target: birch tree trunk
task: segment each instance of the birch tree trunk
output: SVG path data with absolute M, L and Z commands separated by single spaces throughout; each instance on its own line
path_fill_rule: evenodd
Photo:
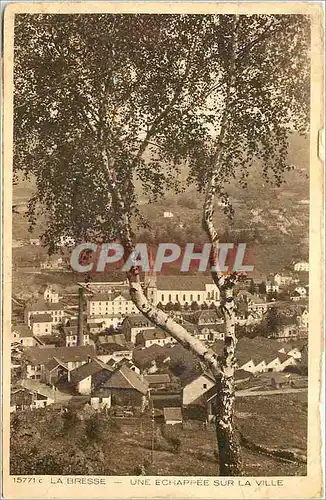
M 222 167 L 221 156 L 223 150 L 225 137 L 227 133 L 227 124 L 228 114 L 231 104 L 232 88 L 236 70 L 235 65 L 237 49 L 237 33 L 238 15 L 233 17 L 233 36 L 229 70 L 224 112 L 222 116 L 220 133 L 218 137 L 215 154 L 212 161 L 212 172 L 208 183 L 204 205 L 203 227 L 212 245 L 211 260 L 210 258 L 212 279 L 220 292 L 221 306 L 225 322 L 225 332 L 224 347 L 220 366 L 221 370 L 216 377 L 216 413 L 215 418 L 217 439 L 219 454 L 220 476 L 234 476 L 243 475 L 240 448 L 235 431 L 234 418 L 235 387 L 234 376 L 236 364 L 236 346 L 237 342 L 235 331 L 236 317 L 233 290 L 237 277 L 235 273 L 226 276 L 219 271 L 218 250 L 219 235 L 213 223 L 215 195 L 221 190 Z

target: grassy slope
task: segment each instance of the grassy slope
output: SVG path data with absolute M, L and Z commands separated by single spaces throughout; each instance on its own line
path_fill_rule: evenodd
M 150 459 L 151 437 L 151 423 L 149 415 L 134 421 L 120 421 L 120 429 L 106 430 L 98 443 L 85 440 L 84 422 L 75 425 L 69 435 L 61 433 L 62 423 L 60 416 L 47 409 L 25 414 L 20 424 L 12 434 L 12 452 L 13 466 L 12 473 L 32 473 L 22 468 L 28 459 L 21 455 L 23 449 L 26 454 L 33 454 L 32 464 L 40 463 L 40 458 L 45 455 L 53 455 L 61 468 L 58 473 L 129 475 L 137 473 L 135 469 Z M 275 448 L 305 450 L 307 434 L 307 416 L 306 407 L 301 394 L 242 399 L 237 401 L 238 424 L 247 438 L 258 444 Z M 154 451 L 154 465 L 147 468 L 147 474 L 156 475 L 217 475 L 217 467 L 214 452 L 216 445 L 215 433 L 213 428 L 206 430 L 199 425 L 191 424 L 175 431 L 182 443 L 179 454 L 173 453 L 170 445 L 157 430 L 159 449 Z M 302 475 L 306 474 L 305 466 L 283 461 L 244 449 L 242 451 L 246 476 L 273 476 Z M 73 463 L 73 471 L 67 467 L 69 463 Z
M 309 206 L 299 202 L 309 198 L 309 160 L 308 141 L 293 135 L 290 140 L 289 157 L 289 163 L 295 166 L 294 170 L 285 174 L 285 183 L 281 188 L 273 187 L 263 181 L 261 175 L 261 169 L 257 164 L 250 173 L 247 190 L 241 189 L 235 182 L 226 187 L 235 208 L 235 216 L 233 222 L 228 221 L 221 211 L 221 207 L 216 206 L 216 226 L 238 231 L 243 230 L 250 232 L 254 230 L 259 231 L 259 239 L 254 243 L 253 254 L 253 262 L 258 272 L 274 272 L 282 268 L 292 260 L 308 256 L 308 246 Z M 146 197 L 138 183 L 136 188 L 143 213 L 148 219 L 151 225 L 153 235 L 159 228 L 160 234 L 166 230 L 162 237 L 166 241 L 173 239 L 173 233 L 183 233 L 186 241 L 192 241 L 205 237 L 200 229 L 201 211 L 203 197 L 197 193 L 193 186 L 186 186 L 184 178 L 186 193 L 193 202 L 193 209 L 182 205 L 182 196 L 177 196 L 172 193 L 167 193 L 165 199 L 155 204 L 148 204 Z M 23 212 L 23 208 L 35 189 L 34 184 L 22 179 L 14 189 L 14 201 L 20 208 L 21 212 L 13 217 L 13 238 L 29 238 L 28 223 Z M 34 231 L 34 235 L 40 235 L 44 229 L 44 218 L 40 218 Z M 171 210 L 174 214 L 174 219 L 163 219 L 163 212 L 167 210 Z M 261 211 L 257 218 L 255 214 L 257 209 Z M 278 213 L 272 212 L 281 209 Z M 179 224 L 184 226 L 180 229 Z

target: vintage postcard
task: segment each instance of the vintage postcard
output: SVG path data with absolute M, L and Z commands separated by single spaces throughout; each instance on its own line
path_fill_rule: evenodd
M 316 2 L 206 3 L 160 2 L 12 2 L 4 11 L 3 206 L 3 375 L 3 498 L 322 498 L 321 390 L 323 345 L 323 158 L 323 6 Z

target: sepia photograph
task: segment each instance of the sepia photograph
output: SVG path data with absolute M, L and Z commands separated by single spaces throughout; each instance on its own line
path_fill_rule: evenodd
M 316 129 L 322 121 L 322 95 L 314 94 L 313 47 L 313 18 L 309 9 L 277 13 L 262 9 L 242 11 L 230 4 L 205 10 L 141 10 L 115 7 L 112 11 L 65 9 L 69 2 L 56 9 L 55 3 L 10 12 L 12 32 L 4 38 L 10 47 L 10 70 L 3 75 L 11 84 L 6 119 L 11 122 L 7 172 L 4 242 L 6 246 L 4 326 L 8 372 L 2 379 L 8 393 L 8 474 L 20 490 L 48 475 L 52 485 L 109 485 L 99 478 L 129 477 L 129 487 L 189 486 L 178 495 L 191 496 L 191 486 L 211 486 L 209 496 L 226 497 L 224 486 L 282 487 L 276 478 L 297 477 L 308 479 L 310 446 L 321 446 L 318 414 L 322 333 L 322 196 L 321 153 L 316 144 Z M 314 474 L 309 498 L 320 498 L 320 470 Z M 312 125 L 313 98 L 318 117 Z M 142 489 L 129 494 L 145 496 Z

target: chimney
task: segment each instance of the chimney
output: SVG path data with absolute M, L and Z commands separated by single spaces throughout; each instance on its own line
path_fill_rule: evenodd
M 84 327 L 83 323 L 84 319 L 83 311 L 84 307 L 84 295 L 83 293 L 84 291 L 82 287 L 79 287 L 78 296 L 78 317 L 77 338 L 77 345 L 81 346 L 84 345 L 84 334 L 83 336 Z

